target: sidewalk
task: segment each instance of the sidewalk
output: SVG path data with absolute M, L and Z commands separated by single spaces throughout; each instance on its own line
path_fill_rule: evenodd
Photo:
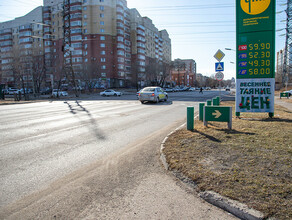
M 275 104 L 280 105 L 290 110 L 291 112 L 292 110 L 292 98 L 290 97 L 289 99 L 285 98 L 280 99 L 277 95 L 277 97 L 275 97 Z

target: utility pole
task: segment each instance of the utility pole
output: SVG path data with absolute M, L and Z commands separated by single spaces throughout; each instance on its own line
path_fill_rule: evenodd
M 63 10 L 64 14 L 63 18 L 64 26 L 64 38 L 63 42 L 64 58 L 64 70 L 67 78 L 71 79 L 72 86 L 74 87 L 74 92 L 76 97 L 78 97 L 79 96 L 76 84 L 75 74 L 74 72 L 72 58 L 71 36 L 71 18 L 70 14 L 71 0 L 64 0 L 63 3 Z M 67 59 L 69 59 L 69 62 L 67 62 Z
M 286 86 L 286 90 L 288 90 L 289 76 L 291 73 L 291 67 L 290 62 L 292 62 L 292 0 L 287 0 L 287 7 L 286 11 L 285 11 L 287 15 L 286 26 L 286 39 L 285 44 L 284 61 L 283 74 L 282 78 L 283 84 L 284 85 Z

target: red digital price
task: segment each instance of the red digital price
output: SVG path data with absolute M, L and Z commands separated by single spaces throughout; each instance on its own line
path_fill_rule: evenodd
M 247 50 L 247 45 L 239 45 L 238 50 L 241 51 Z

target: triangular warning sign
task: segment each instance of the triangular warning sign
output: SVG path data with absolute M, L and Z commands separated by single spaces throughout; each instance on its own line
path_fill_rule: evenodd
M 224 70 L 223 69 L 223 68 L 220 62 L 217 66 L 217 70 L 220 71 Z

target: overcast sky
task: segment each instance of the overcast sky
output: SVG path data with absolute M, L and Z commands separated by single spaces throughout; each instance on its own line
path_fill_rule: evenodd
M 180 58 L 183 59 L 194 59 L 197 64 L 197 72 L 209 76 L 215 73 L 215 62 L 217 62 L 213 56 L 220 48 L 226 55 L 222 61 L 225 63 L 225 79 L 230 79 L 235 76 L 235 65 L 229 62 L 236 62 L 235 51 L 226 51 L 225 48 L 230 48 L 235 49 L 236 42 L 235 37 L 235 0 L 206 0 L 208 1 L 195 0 L 128 0 L 128 8 L 137 8 L 141 15 L 149 17 L 159 30 L 166 29 L 170 35 L 172 42 L 172 59 Z M 0 22 L 11 20 L 17 17 L 23 16 L 38 6 L 43 5 L 43 0 L 0 0 Z M 280 35 L 285 34 L 285 30 L 276 32 L 276 50 L 284 49 L 285 37 Z M 276 15 L 276 29 L 279 30 L 285 27 L 285 22 L 282 21 L 286 19 L 285 12 Z M 277 6 L 276 11 L 280 12 L 285 10 L 287 0 L 277 0 Z

